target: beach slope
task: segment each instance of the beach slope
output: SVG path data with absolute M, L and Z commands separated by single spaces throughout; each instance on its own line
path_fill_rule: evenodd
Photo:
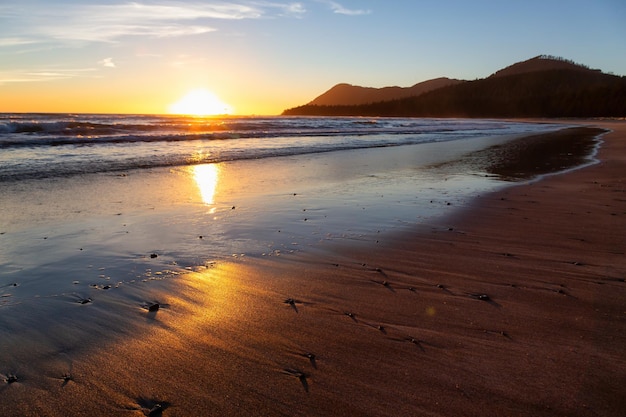
M 154 287 L 154 303 L 125 310 L 133 325 L 116 330 L 115 315 L 107 316 L 106 309 L 125 309 L 102 297 L 94 304 L 75 308 L 103 309 L 97 317 L 102 341 L 97 347 L 60 349 L 40 364 L 1 368 L 5 382 L 0 383 L 0 415 L 323 416 L 621 416 L 626 408 L 624 389 L 626 385 L 626 256 L 626 124 L 609 121 L 588 123 L 612 130 L 604 136 L 597 164 L 480 196 L 468 211 L 365 245 L 335 245 L 332 250 L 313 250 L 288 256 L 220 261 L 176 278 L 176 292 L 170 286 Z M 64 329 L 60 322 L 56 331 L 76 337 L 90 328 Z

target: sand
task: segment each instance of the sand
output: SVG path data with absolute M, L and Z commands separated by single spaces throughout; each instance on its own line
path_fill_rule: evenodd
M 626 408 L 626 281 L 626 192 L 626 126 L 623 122 L 593 121 L 584 123 L 611 129 L 597 155 L 601 163 L 480 196 L 460 213 L 403 232 L 382 234 L 374 241 L 350 245 L 340 241 L 330 249 L 314 249 L 285 256 L 242 258 L 217 262 L 175 277 L 176 291 L 169 282 L 154 282 L 149 293 L 127 285 L 128 298 L 136 302 L 122 305 L 110 292 L 100 292 L 94 301 L 66 300 L 62 307 L 83 319 L 32 325 L 21 334 L 0 334 L 2 348 L 13 353 L 0 369 L 5 383 L 0 385 L 0 415 L 45 415 L 282 416 L 622 416 Z

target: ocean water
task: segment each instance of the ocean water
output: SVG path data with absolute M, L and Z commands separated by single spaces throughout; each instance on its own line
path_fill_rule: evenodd
M 171 262 L 188 266 L 235 254 L 259 255 L 298 250 L 324 240 L 347 239 L 359 240 L 374 239 L 374 235 L 439 216 L 470 201 L 473 196 L 499 186 L 497 179 L 446 163 L 463 155 L 517 135 L 550 131 L 563 127 L 555 124 L 502 122 L 492 120 L 337 117 L 248 117 L 202 118 L 172 116 L 63 114 L 1 114 L 0 125 L 0 271 L 19 271 L 46 265 L 67 265 L 77 249 L 92 248 L 96 258 L 111 257 L 107 263 L 119 265 L 130 257 L 140 257 L 152 252 L 169 253 Z M 81 258 L 89 259 L 81 249 Z
M 449 233 L 445 216 L 472 203 L 476 196 L 508 185 L 478 166 L 458 162 L 466 155 L 524 134 L 552 131 L 564 125 L 477 120 L 266 117 L 188 118 L 169 116 L 0 114 L 0 341 L 0 361 L 27 383 L 41 380 L 41 369 L 60 354 L 98 346 L 160 326 L 160 318 L 145 314 L 154 301 L 164 305 L 166 315 L 179 313 L 178 299 L 186 279 L 211 279 L 210 270 L 217 264 L 296 262 L 299 254 L 311 254 L 321 262 L 332 262 L 345 246 L 371 251 L 393 244 L 398 233 L 418 226 Z M 190 271 L 208 271 L 180 279 Z
M 375 246 L 393 240 L 393 232 L 420 224 L 438 225 L 436 219 L 470 203 L 478 195 L 503 186 L 503 180 L 452 162 L 469 153 L 520 135 L 557 130 L 564 125 L 457 119 L 269 117 L 194 118 L 165 116 L 40 114 L 2 114 L 0 122 L 0 307 L 39 306 L 44 299 L 69 301 L 99 297 L 100 291 L 144 288 L 139 283 L 152 282 L 225 259 L 288 256 L 293 252 L 329 250 L 340 244 Z
M 334 151 L 455 141 L 467 141 L 472 139 L 552 130 L 555 126 L 546 124 L 518 123 L 484 120 L 446 119 L 289 117 L 248 117 L 202 118 L 170 116 L 65 114 L 0 114 L 0 182 L 59 177 L 107 172 L 116 172 L 152 168 L 309 154 Z

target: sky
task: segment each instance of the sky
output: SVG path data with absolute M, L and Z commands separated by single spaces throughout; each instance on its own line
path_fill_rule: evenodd
M 533 0 L 515 1 L 493 0 L 305 0 L 174 1 L 166 0 L 0 0 L 0 112 L 55 112 L 163 114 L 188 93 L 202 89 L 219 98 L 221 105 L 234 115 L 272 115 L 309 102 L 340 82 L 369 87 L 408 86 L 441 76 L 469 80 L 486 77 L 503 67 L 543 54 L 558 56 L 617 75 L 626 75 L 626 0 Z

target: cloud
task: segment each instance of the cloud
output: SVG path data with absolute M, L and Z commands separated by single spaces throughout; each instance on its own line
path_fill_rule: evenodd
M 324 1 L 322 2 L 327 3 L 334 13 L 352 16 L 363 15 L 371 14 L 371 10 L 355 9 L 349 9 L 338 3 L 333 1 Z
M 160 5 L 144 5 L 136 3 L 113 5 L 89 5 L 77 7 L 64 18 L 53 18 L 48 20 L 46 24 L 34 29 L 36 33 L 59 40 L 113 42 L 123 37 L 132 36 L 139 36 L 163 38 L 202 34 L 217 30 L 205 22 L 206 19 L 240 19 L 257 15 L 254 11 L 243 8 L 202 6 Z
M 285 5 L 286 10 L 291 14 L 296 15 L 301 15 L 305 13 L 306 13 L 306 9 L 304 7 L 301 3 L 290 3 L 292 4 Z
M 298 18 L 303 16 L 306 12 L 306 9 L 303 4 L 299 2 L 284 3 L 268 2 L 264 2 L 259 1 L 252 3 L 263 9 L 267 9 L 268 11 L 274 9 L 278 11 L 277 15 L 279 16 L 294 17 Z
M 97 63 L 100 65 L 110 68 L 115 68 L 116 66 L 111 57 L 107 57 L 109 58 L 105 58 Z
M 0 72 L 0 84 L 31 82 L 39 82 L 52 81 L 86 76 L 86 74 L 95 72 L 97 68 L 85 68 L 63 69 L 56 68 L 54 69 L 28 70 L 19 70 Z
M 0 47 L 5 47 L 18 46 L 30 44 L 34 43 L 36 42 L 31 39 L 22 38 L 16 37 L 8 37 L 4 38 L 0 38 Z
M 210 23 L 221 20 L 257 19 L 267 17 L 273 14 L 281 16 L 301 16 L 305 11 L 304 6 L 298 2 L 283 3 L 259 1 L 233 3 L 212 1 L 190 3 L 178 1 L 147 1 L 118 4 L 80 5 L 65 6 L 45 4 L 29 3 L 13 9 L 0 6 L 0 21 L 10 22 L 0 32 L 0 46 L 46 40 L 67 41 L 116 42 L 124 37 L 135 36 L 165 38 L 204 34 L 218 30 Z M 11 33 L 13 37 L 1 39 L 2 32 Z

